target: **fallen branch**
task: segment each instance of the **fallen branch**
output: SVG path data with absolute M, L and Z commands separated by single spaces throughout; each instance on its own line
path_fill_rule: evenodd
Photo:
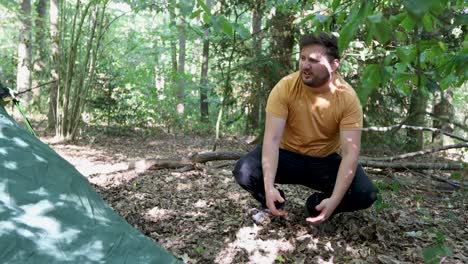
M 458 148 L 467 148 L 468 144 L 464 143 L 466 144 L 458 144 L 443 146 L 437 147 L 433 147 L 429 149 L 399 155 L 390 157 L 377 158 L 365 157 L 361 157 L 361 160 L 383 161 L 388 161 L 390 162 L 396 160 L 402 159 L 419 156 L 444 150 Z
M 422 170 L 463 170 L 463 163 L 432 163 L 410 162 L 400 162 L 398 163 L 383 161 L 363 160 L 359 163 L 365 167 L 382 168 L 399 169 Z
M 209 161 L 232 160 L 236 160 L 244 155 L 244 153 L 223 151 L 217 151 L 213 152 L 197 153 L 186 158 L 176 159 L 147 159 L 133 162 L 128 165 L 128 169 L 134 169 L 140 172 L 143 172 L 147 170 L 170 169 L 180 169 L 180 171 L 185 171 L 190 170 L 196 167 L 195 164 L 204 163 Z M 381 168 L 402 169 L 425 170 L 459 170 L 463 169 L 463 163 L 441 163 L 401 162 L 391 162 L 396 159 L 401 159 L 425 154 L 431 151 L 439 151 L 444 149 L 448 149 L 449 145 L 444 147 L 436 148 L 416 153 L 410 153 L 401 155 L 396 157 L 382 158 L 368 158 L 363 157 L 360 161 L 361 164 L 366 167 Z M 453 148 L 455 144 L 450 147 Z
M 168 169 L 174 169 L 184 167 L 188 168 L 193 165 L 197 163 L 204 163 L 209 161 L 230 160 L 237 160 L 245 154 L 239 152 L 213 151 L 215 152 L 196 153 L 186 158 L 176 159 L 147 159 L 134 162 L 129 164 L 128 169 L 135 169 L 138 171 L 154 170 L 167 168 Z
M 411 171 L 411 173 L 417 176 L 423 177 L 427 177 L 428 176 L 436 181 L 446 183 L 457 189 L 458 189 L 462 186 L 464 187 L 468 187 L 468 182 L 452 180 L 453 179 L 447 179 L 433 174 L 429 174 L 421 173 L 415 171 Z
M 369 127 L 363 128 L 360 130 L 365 131 L 375 131 L 382 132 L 391 131 L 394 129 L 398 128 L 398 129 L 402 128 L 406 129 L 415 130 L 430 131 L 434 133 L 440 133 L 452 138 L 454 138 L 460 140 L 464 142 L 468 142 L 468 139 L 462 137 L 445 131 L 437 128 L 423 127 L 418 126 L 402 125 L 392 125 L 394 126 L 382 127 Z

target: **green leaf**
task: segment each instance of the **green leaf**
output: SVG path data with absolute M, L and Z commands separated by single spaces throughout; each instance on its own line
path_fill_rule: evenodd
M 205 11 L 203 12 L 210 14 L 211 10 L 210 12 L 210 9 L 203 0 L 197 0 L 197 4 Z
M 407 16 L 402 20 L 401 25 L 407 32 L 408 32 L 412 31 L 415 25 L 415 23 L 413 19 L 409 16 Z
M 234 29 L 232 24 L 223 16 L 220 17 L 222 31 L 227 35 L 231 37 L 235 36 L 234 35 Z
M 459 172 L 455 172 L 451 174 L 451 179 L 457 180 L 461 180 L 462 178 L 462 174 Z
M 424 261 L 431 264 L 434 263 L 440 263 L 441 257 L 448 256 L 452 254 L 451 250 L 444 244 L 440 245 L 438 244 L 428 247 L 427 247 L 422 250 Z
M 370 22 L 374 24 L 380 23 L 382 20 L 383 16 L 381 12 L 380 12 L 370 15 L 367 17 Z
M 196 253 L 200 255 L 201 255 L 205 252 L 205 248 L 198 246 L 200 247 L 195 248 Z
M 286 261 L 282 255 L 278 255 L 276 258 L 276 261 L 280 263 L 284 263 Z
M 392 25 L 395 26 L 399 25 L 403 20 L 403 19 L 407 17 L 407 13 L 406 12 L 402 12 L 402 13 L 397 14 L 399 15 L 394 15 L 390 16 L 389 20 Z
M 341 1 L 342 0 L 333 0 L 331 7 L 333 12 L 336 11 L 337 7 L 340 5 Z
M 416 57 L 416 51 L 414 46 L 408 45 L 410 46 L 405 46 L 399 47 L 396 49 L 396 53 L 401 63 L 406 64 L 408 64 L 412 62 Z
M 195 11 L 191 14 L 190 18 L 193 19 L 199 16 L 203 11 L 204 10 L 200 9 Z
M 417 22 L 421 21 L 423 17 L 438 0 L 405 0 L 404 3 L 405 8 L 409 15 L 410 16 Z
M 238 33 L 242 39 L 247 39 L 250 35 L 250 33 L 248 29 L 242 24 L 235 24 L 235 31 L 238 32 Z
M 206 24 L 210 24 L 211 22 L 211 16 L 210 14 L 205 12 L 205 14 L 204 12 L 202 19 L 203 17 L 203 22 Z
M 180 0 L 179 5 L 180 12 L 182 16 L 187 17 L 190 15 L 191 15 L 195 2 L 192 0 Z
M 391 40 L 392 32 L 393 31 L 392 26 L 385 18 L 380 18 L 380 21 L 377 23 L 373 23 L 371 26 L 372 33 L 373 35 L 379 43 L 383 44 L 383 45 L 387 43 Z
M 430 15 L 429 13 L 425 15 L 423 19 L 423 23 L 424 29 L 428 32 L 432 32 L 433 30 L 433 25 L 431 17 L 431 13 Z
M 368 64 L 363 72 L 361 80 L 361 85 L 358 94 L 361 102 L 364 106 L 367 102 L 367 100 L 370 95 L 374 89 L 376 89 L 380 83 L 382 78 L 381 73 L 381 66 L 378 64 Z
M 456 82 L 457 78 L 455 75 L 451 74 L 442 79 L 440 83 L 440 87 L 444 90 L 445 90 L 453 86 L 454 83 Z
M 410 78 L 411 80 L 412 75 L 404 72 L 402 73 L 401 73 L 397 71 L 397 72 L 394 78 L 395 87 L 404 94 L 409 96 L 411 93 L 411 86 L 409 82 Z
M 304 25 L 306 23 L 311 20 L 315 18 L 315 14 L 310 14 L 306 16 L 297 24 L 300 26 Z
M 346 25 L 342 28 L 338 42 L 339 51 L 342 52 L 346 49 L 356 33 L 359 26 L 370 11 L 370 7 L 366 1 L 362 1 L 360 2 L 356 2 L 354 6 L 350 16 L 346 21 Z M 359 11 L 357 12 L 355 11 L 360 3 Z
M 405 42 L 407 40 L 408 36 L 403 32 L 399 31 L 395 31 L 395 37 L 397 41 L 401 42 Z

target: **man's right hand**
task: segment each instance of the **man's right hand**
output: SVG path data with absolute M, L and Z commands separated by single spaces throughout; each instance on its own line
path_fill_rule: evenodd
M 275 188 L 271 188 L 271 189 L 266 190 L 266 204 L 268 208 L 272 213 L 273 215 L 282 216 L 286 215 L 286 212 L 282 210 L 278 210 L 275 205 L 275 202 L 282 203 L 286 202 L 285 201 L 285 200 L 281 195 L 279 191 Z

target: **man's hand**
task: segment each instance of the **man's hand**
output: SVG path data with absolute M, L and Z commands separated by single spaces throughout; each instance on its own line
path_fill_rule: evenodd
M 306 221 L 310 222 L 313 224 L 319 224 L 325 221 L 332 215 L 339 203 L 340 202 L 332 198 L 327 198 L 323 200 L 322 200 L 320 204 L 319 204 L 314 208 L 318 211 L 320 211 L 319 215 L 315 217 L 310 217 L 306 218 Z
M 278 210 L 275 205 L 275 202 L 277 202 L 281 203 L 285 202 L 284 198 L 280 195 L 279 191 L 275 188 L 271 188 L 267 190 L 266 191 L 266 204 L 268 208 L 272 213 L 273 215 L 282 216 L 286 215 L 286 212 L 282 210 Z

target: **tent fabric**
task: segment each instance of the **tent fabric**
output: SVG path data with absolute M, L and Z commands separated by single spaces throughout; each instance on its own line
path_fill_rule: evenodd
M 131 264 L 144 263 L 182 263 L 179 259 L 145 236 L 129 224 L 109 207 L 84 177 L 76 169 L 53 150 L 18 125 L 7 113 L 0 103 L 0 263 L 38 263 L 110 263 L 114 264 L 125 263 Z

